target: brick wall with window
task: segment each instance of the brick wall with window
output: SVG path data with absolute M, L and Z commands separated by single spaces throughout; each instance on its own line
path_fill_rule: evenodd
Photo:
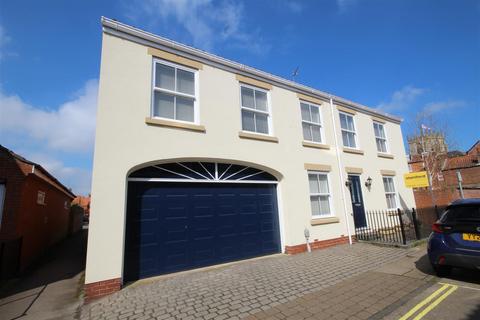
M 0 180 L 5 187 L 5 191 L 3 204 L 2 217 L 0 228 L 0 241 L 15 239 L 17 236 L 15 225 L 16 226 L 17 215 L 16 214 L 20 207 L 22 196 L 22 188 L 25 178 L 23 171 L 28 169 L 26 167 L 22 169 L 23 164 L 17 162 L 9 156 L 9 154 L 0 149 Z
M 0 243 L 11 243 L 16 240 L 21 241 L 21 246 L 17 249 L 22 251 L 18 253 L 20 263 L 16 271 L 23 271 L 51 245 L 64 238 L 67 234 L 70 214 L 70 210 L 65 208 L 64 203 L 73 201 L 73 196 L 68 194 L 46 180 L 46 175 L 38 172 L 39 168 L 34 167 L 33 163 L 20 161 L 11 155 L 9 150 L 0 146 L 0 182 L 5 186 L 5 190 L 0 231 Z M 39 203 L 39 191 L 42 195 L 43 203 Z
M 44 180 L 34 175 L 29 175 L 25 181 L 23 188 L 22 202 L 18 213 L 17 232 L 22 238 L 21 270 L 23 269 L 45 252 L 47 248 L 56 243 L 67 236 L 69 226 L 70 214 L 69 208 L 65 209 L 64 204 L 65 201 L 72 201 L 63 192 L 45 182 Z M 39 204 L 37 200 L 38 195 L 38 191 L 42 191 L 45 195 L 44 204 Z

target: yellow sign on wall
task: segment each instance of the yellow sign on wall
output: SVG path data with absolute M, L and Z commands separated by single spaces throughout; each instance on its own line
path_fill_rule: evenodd
M 421 172 L 417 172 L 404 174 L 404 182 L 406 187 L 409 188 L 414 188 L 427 187 L 429 186 L 429 182 L 428 178 L 427 173 L 426 171 L 419 171 Z

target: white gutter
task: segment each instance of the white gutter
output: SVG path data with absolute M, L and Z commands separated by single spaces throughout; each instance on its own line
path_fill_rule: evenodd
M 379 111 L 343 98 L 300 84 L 236 62 L 218 56 L 153 34 L 108 18 L 102 16 L 101 20 L 104 32 L 116 36 L 135 42 L 165 50 L 172 51 L 174 53 L 180 53 L 184 56 L 199 60 L 207 64 L 215 65 L 220 68 L 250 76 L 258 77 L 259 80 L 266 79 L 277 84 L 277 86 L 284 87 L 288 89 L 294 89 L 298 92 L 308 94 L 321 99 L 328 100 L 333 100 L 337 103 L 348 107 L 357 111 L 386 119 L 395 123 L 401 123 L 403 119 Z
M 337 163 L 340 179 L 340 187 L 342 191 L 342 197 L 344 209 L 345 219 L 346 222 L 349 241 L 349 244 L 352 245 L 352 237 L 351 233 L 348 213 L 348 209 L 346 196 L 344 182 L 344 178 L 343 171 L 344 173 L 343 165 L 341 159 L 340 153 L 341 151 L 338 144 L 338 140 L 337 133 L 334 109 L 333 104 L 333 99 L 330 99 L 330 106 L 331 116 L 334 134 L 334 138 L 336 153 Z

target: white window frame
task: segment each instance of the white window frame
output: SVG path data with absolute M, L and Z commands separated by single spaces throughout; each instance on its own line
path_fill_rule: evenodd
M 322 109 L 320 105 L 309 102 L 304 100 L 300 100 L 300 113 L 302 112 L 301 107 L 301 103 L 305 104 L 309 106 L 310 116 L 312 119 L 311 108 L 314 107 L 318 108 L 319 116 L 319 123 L 312 122 L 304 120 L 303 119 L 301 114 L 302 130 L 303 141 L 304 140 L 312 143 L 321 144 L 326 144 L 325 134 L 324 131 L 323 118 Z M 320 133 L 321 137 L 320 142 L 315 141 L 311 140 L 307 140 L 303 135 L 303 123 L 305 123 L 311 125 L 320 126 Z M 313 137 L 312 132 L 311 135 Z
M 200 123 L 199 96 L 199 70 L 191 68 L 181 65 L 170 62 L 162 59 L 154 58 L 152 65 L 152 76 L 151 103 L 150 114 L 151 118 L 160 119 L 177 122 L 192 124 L 190 123 L 198 124 Z M 161 92 L 175 96 L 178 96 L 187 98 L 194 99 L 194 122 L 170 118 L 162 117 L 154 115 L 154 105 L 155 99 L 154 95 L 155 91 Z M 193 95 L 183 93 L 162 88 L 156 87 L 156 63 L 194 73 L 194 88 L 195 94 Z M 176 71 L 175 74 L 175 86 L 177 85 L 176 76 Z M 176 105 L 174 105 L 174 114 L 176 111 Z
M 46 192 L 44 191 L 38 190 L 37 193 L 37 204 L 42 205 L 46 205 Z
M 335 217 L 335 215 L 333 205 L 333 198 L 331 185 L 330 174 L 329 172 L 321 171 L 308 170 L 307 173 L 307 179 L 309 194 L 309 199 L 310 209 L 311 219 L 319 219 Z M 328 198 L 330 213 L 329 215 L 315 215 L 313 214 L 313 210 L 311 206 L 311 197 L 313 196 L 328 196 Z M 312 175 L 310 174 L 316 175 L 318 181 L 318 175 L 325 175 L 327 178 L 328 188 L 329 192 L 328 194 L 322 193 L 311 193 L 309 179 L 309 175 Z
M 339 111 L 339 118 L 341 133 L 341 137 L 343 147 L 353 149 L 360 149 L 359 141 L 357 131 L 357 127 L 354 115 L 346 112 Z M 351 133 L 353 133 L 355 142 L 355 147 L 347 146 L 346 147 L 343 143 L 343 131 Z M 341 117 L 342 114 L 348 117 L 351 117 L 354 128 L 353 132 L 352 130 L 342 128 Z
M 242 83 L 241 82 L 239 87 L 240 111 L 240 127 L 243 132 L 247 132 L 249 133 L 267 136 L 273 136 L 272 113 L 270 97 L 270 91 L 265 89 L 250 85 Z M 243 129 L 242 114 L 242 110 L 245 110 L 256 113 L 267 115 L 268 134 L 255 131 L 251 131 Z M 254 109 L 248 107 L 244 107 L 242 103 L 242 87 L 248 88 L 253 90 L 260 91 L 266 93 L 267 99 L 267 111 L 265 111 Z M 254 122 L 255 126 L 256 129 L 256 122 Z M 254 98 L 254 104 L 255 102 L 255 96 Z
M 382 182 L 384 189 L 385 198 L 387 206 L 387 210 L 397 210 L 399 207 L 399 198 L 397 188 L 397 186 L 395 182 L 394 176 L 388 176 L 382 175 Z M 390 179 L 392 180 L 392 184 L 394 188 L 394 192 L 387 192 L 387 190 L 385 190 L 385 186 L 384 179 Z M 389 195 L 394 194 L 394 196 L 396 207 L 392 208 L 388 208 L 388 205 L 387 194 Z
M 385 128 L 385 124 L 380 122 L 374 121 L 373 122 L 373 126 L 375 139 L 375 143 L 377 150 L 377 152 L 385 154 L 389 154 L 390 152 L 389 146 L 387 133 Z M 377 141 L 377 139 L 383 140 L 385 141 L 386 151 L 382 151 L 378 150 Z M 385 138 L 377 136 L 375 132 L 375 125 L 381 126 L 382 127 Z

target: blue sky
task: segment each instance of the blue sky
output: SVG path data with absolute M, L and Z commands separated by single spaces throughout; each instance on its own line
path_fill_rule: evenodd
M 363 0 L 284 1 L 276 0 L 254 1 L 217 1 L 209 0 L 187 1 L 156 0 L 136 1 L 16 1 L 0 1 L 0 143 L 29 158 L 42 164 L 77 193 L 89 193 L 94 136 L 96 101 L 101 45 L 100 16 L 106 16 L 260 69 L 288 78 L 293 70 L 299 65 L 298 82 L 404 117 L 403 129 L 405 136 L 414 130 L 414 117 L 420 112 L 426 112 L 440 122 L 448 122 L 449 131 L 458 149 L 466 150 L 480 137 L 480 1 L 468 0 L 397 1 Z

